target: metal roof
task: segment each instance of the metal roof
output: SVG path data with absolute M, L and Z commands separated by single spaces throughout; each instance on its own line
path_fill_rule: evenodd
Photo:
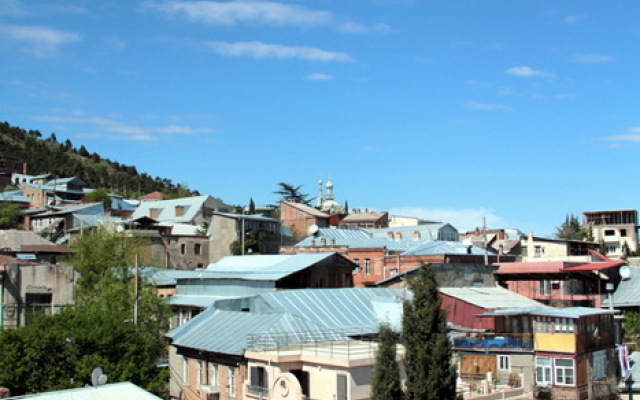
M 262 337 L 287 337 L 290 344 L 296 342 L 295 337 L 298 336 L 298 344 L 304 337 L 316 337 L 321 336 L 327 331 L 326 327 L 297 316 L 286 313 L 280 313 L 262 314 L 238 311 L 227 311 L 217 310 L 212 307 L 194 318 L 186 324 L 170 332 L 166 336 L 172 339 L 172 345 L 179 347 L 186 347 L 206 351 L 237 355 L 242 355 L 249 346 L 249 338 Z
M 544 306 L 540 303 L 504 288 L 496 286 L 497 287 L 442 287 L 438 290 L 444 294 L 464 301 L 471 304 L 487 309 L 493 309 L 519 307 L 527 307 Z
M 150 393 L 130 382 L 123 382 L 94 386 L 88 386 L 80 388 L 68 389 L 42 393 L 30 394 L 22 396 L 9 397 L 8 399 L 30 399 L 53 400 L 110 400 L 114 399 L 123 400 L 161 400 L 161 398 Z
M 300 253 L 302 254 L 284 255 L 260 255 L 228 256 L 223 258 L 215 263 L 209 265 L 206 270 L 199 274 L 196 278 L 203 279 L 235 279 L 275 281 L 307 268 L 319 262 L 337 254 L 338 253 Z
M 636 266 L 629 266 L 630 278 L 626 280 L 621 280 L 613 295 L 613 301 L 614 307 L 636 307 L 640 306 L 640 267 Z M 603 296 L 602 307 L 609 307 L 609 296 Z
M 285 204 L 290 206 L 310 215 L 312 215 L 316 217 L 325 218 L 330 218 L 330 215 L 324 213 L 310 206 L 300 203 L 293 202 L 289 201 L 282 201 L 282 204 Z
M 225 299 L 229 297 L 222 297 L 203 295 L 171 295 L 168 300 L 168 304 L 176 306 L 192 306 L 202 308 L 207 308 L 211 306 L 216 300 Z
M 29 204 L 31 203 L 31 199 L 25 196 L 21 190 L 17 190 L 15 191 L 9 191 L 1 193 L 0 194 L 0 201 L 9 202 L 21 203 L 25 203 Z
M 474 255 L 484 255 L 486 250 L 475 246 L 469 246 L 459 242 L 445 241 L 431 240 L 421 241 L 421 244 L 403 253 L 403 255 L 431 255 L 448 254 L 465 255 L 469 254 Z M 494 254 L 490 250 L 489 254 Z
M 23 248 L 37 248 L 40 252 L 63 253 L 68 252 L 68 249 L 56 245 L 52 242 L 43 238 L 32 231 L 22 230 L 0 230 L 0 248 L 5 248 L 10 249 L 12 252 L 27 251 Z
M 49 217 L 70 214 L 85 214 L 104 215 L 104 204 L 100 202 L 94 203 L 80 204 L 70 205 L 62 207 L 57 207 L 51 206 L 53 210 L 38 214 L 33 216 L 33 218 Z
M 210 196 L 196 196 L 168 200 L 148 201 L 142 202 L 134 212 L 131 219 L 137 219 L 144 216 L 150 216 L 150 209 L 158 209 L 158 214 L 156 220 L 164 222 L 191 222 L 196 216 L 207 202 L 212 203 L 216 203 L 216 207 L 225 206 L 222 202 Z M 175 206 L 184 206 L 182 216 L 175 216 Z
M 215 212 L 212 214 L 224 217 L 236 219 L 242 219 L 252 221 L 254 221 L 280 223 L 279 219 L 270 218 L 260 214 L 249 215 L 241 214 L 236 214 L 217 212 Z
M 430 223 L 418 225 L 408 226 L 401 226 L 384 228 L 370 229 L 365 229 L 374 237 L 386 237 L 389 231 L 390 232 L 412 233 L 417 231 L 424 235 L 425 234 L 429 234 L 431 239 L 437 239 L 438 234 L 436 233 L 447 226 L 456 231 L 457 231 L 453 226 L 448 223 L 436 222 L 438 223 Z
M 579 307 L 572 307 L 558 308 L 545 306 L 528 307 L 512 308 L 498 309 L 488 313 L 482 314 L 482 316 L 501 316 L 524 315 L 528 315 L 545 316 L 576 319 L 582 317 L 591 315 L 612 314 L 616 312 L 597 308 Z

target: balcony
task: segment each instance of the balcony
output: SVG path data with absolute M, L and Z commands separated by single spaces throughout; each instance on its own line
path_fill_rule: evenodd
M 490 334 L 488 335 L 484 334 L 480 337 L 458 337 L 454 338 L 453 347 L 460 349 L 468 349 L 497 350 L 501 349 L 518 350 L 532 350 L 534 345 L 533 336 L 530 334 Z

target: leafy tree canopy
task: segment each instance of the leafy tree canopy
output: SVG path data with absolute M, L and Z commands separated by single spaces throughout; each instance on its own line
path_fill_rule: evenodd
M 17 205 L 9 203 L 0 203 L 0 229 L 16 229 L 20 228 L 20 222 L 23 216 L 24 215 L 22 211 Z
M 0 386 L 9 387 L 14 395 L 83 386 L 90 382 L 90 374 L 94 368 L 101 367 L 111 382 L 130 381 L 156 393 L 160 393 L 167 379 L 167 371 L 156 367 L 157 359 L 165 354 L 166 350 L 161 336 L 167 327 L 169 312 L 168 306 L 157 297 L 153 288 L 143 283 L 139 290 L 135 289 L 131 265 L 139 248 L 133 240 L 102 229 L 93 234 L 81 237 L 74 246 L 78 268 L 82 275 L 77 286 L 76 304 L 52 316 L 41 316 L 28 326 L 2 332 L 0 338 Z M 134 312 L 136 303 L 138 312 L 136 319 Z
M 376 354 L 375 368 L 372 375 L 372 387 L 371 400 L 398 400 L 402 399 L 402 392 L 399 368 L 396 358 L 396 345 L 398 335 L 392 330 L 388 324 L 382 324 L 379 329 L 378 338 L 378 348 Z
M 92 203 L 103 202 L 105 210 L 110 210 L 112 201 L 106 189 L 102 188 L 99 188 L 87 193 L 86 198 L 88 202 L 94 202 Z
M 563 224 L 557 227 L 555 236 L 560 239 L 593 241 L 592 233 L 590 228 L 580 223 L 578 217 L 572 214 L 567 214 L 567 215 Z
M 301 192 L 302 185 L 296 186 L 283 182 L 279 182 L 278 185 L 280 187 L 279 190 L 272 192 L 275 194 L 280 195 L 283 200 L 296 202 L 301 203 L 308 205 L 310 200 L 308 199 L 309 195 Z

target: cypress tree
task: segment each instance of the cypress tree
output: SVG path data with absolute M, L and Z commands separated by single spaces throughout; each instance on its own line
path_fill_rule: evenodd
M 413 294 L 413 301 L 405 301 L 403 309 L 403 342 L 405 346 L 406 396 L 406 400 L 452 400 L 456 398 L 456 371 L 451 362 L 452 352 L 451 345 L 448 335 L 449 330 L 447 324 L 445 314 L 440 308 L 441 301 L 439 297 L 438 288 L 434 273 L 430 265 L 424 265 L 419 268 L 417 276 L 409 281 L 409 287 Z
M 376 360 L 372 378 L 372 387 L 371 400 L 400 400 L 402 397 L 402 393 L 399 368 L 396 359 L 396 334 L 388 324 L 381 324 L 378 334 L 378 348 L 376 354 Z

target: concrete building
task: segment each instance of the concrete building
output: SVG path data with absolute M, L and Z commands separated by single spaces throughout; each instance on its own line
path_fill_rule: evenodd
M 638 224 L 637 211 L 632 209 L 620 210 L 590 211 L 583 212 L 584 221 L 584 225 L 590 228 L 595 242 L 599 243 L 604 242 L 606 249 L 606 255 L 614 257 L 623 257 L 625 246 L 628 246 L 630 252 L 634 253 L 638 253 Z
M 224 257 L 232 255 L 231 246 L 235 243 L 241 254 L 277 254 L 282 240 L 280 229 L 280 223 L 278 219 L 270 218 L 260 215 L 249 215 L 214 212 L 211 221 L 209 229 L 209 262 L 215 262 Z

